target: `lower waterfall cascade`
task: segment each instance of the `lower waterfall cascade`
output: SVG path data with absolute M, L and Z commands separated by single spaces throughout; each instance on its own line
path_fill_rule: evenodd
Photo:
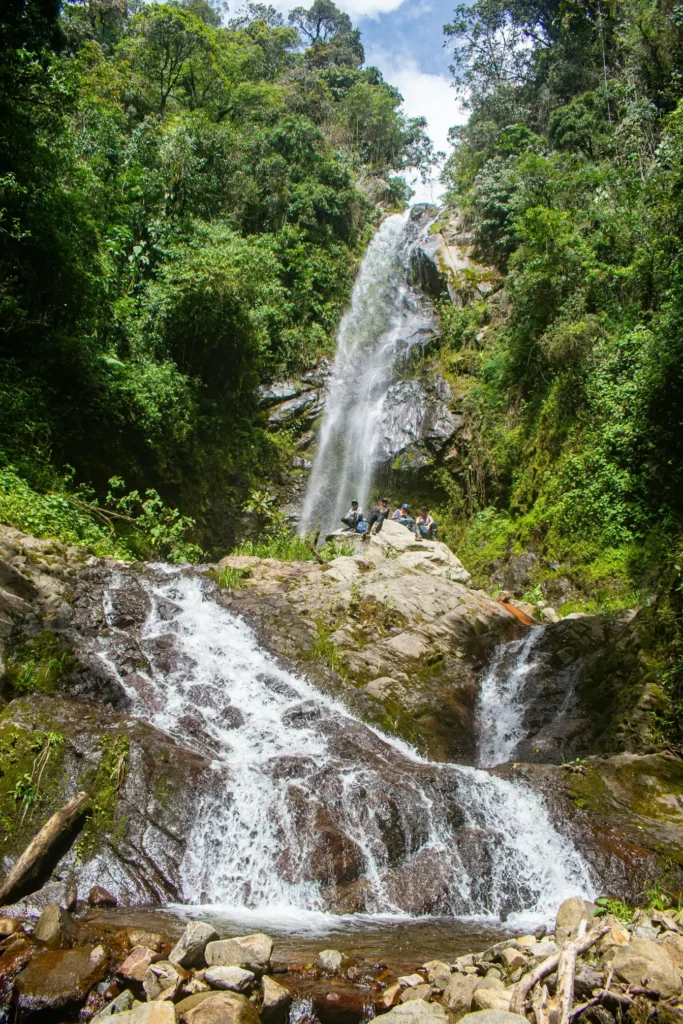
M 189 904 L 209 904 L 252 909 L 291 908 L 303 911 L 328 911 L 331 888 L 349 890 L 359 911 L 372 914 L 410 914 L 414 886 L 431 886 L 431 912 L 449 917 L 504 917 L 513 914 L 549 916 L 564 897 L 577 893 L 594 894 L 589 868 L 572 843 L 553 826 L 542 797 L 522 783 L 513 783 L 477 768 L 426 761 L 405 744 L 360 722 L 339 702 L 323 694 L 310 681 L 282 668 L 259 644 L 251 626 L 217 601 L 202 570 L 154 565 L 138 577 L 151 602 L 152 609 L 137 641 L 149 667 L 135 673 L 133 685 L 116 667 L 117 626 L 111 625 L 107 647 L 98 654 L 119 677 L 130 700 L 130 711 L 210 759 L 221 786 L 188 802 L 194 816 L 183 866 L 183 900 Z M 114 570 L 104 611 L 107 616 L 127 582 L 124 572 Z M 332 881 L 326 866 L 332 856 L 325 841 L 340 849 Z M 166 641 L 174 643 L 177 658 L 169 668 Z

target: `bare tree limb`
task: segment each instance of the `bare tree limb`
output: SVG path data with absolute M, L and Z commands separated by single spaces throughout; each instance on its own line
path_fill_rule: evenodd
M 540 963 L 535 969 L 521 979 L 515 987 L 510 1007 L 510 1012 L 524 1015 L 524 1008 L 528 994 L 538 982 L 552 973 L 558 966 L 561 953 L 557 952 Z M 581 939 L 577 946 L 577 955 L 581 955 L 594 945 L 609 929 L 609 924 L 605 923 L 593 929 Z

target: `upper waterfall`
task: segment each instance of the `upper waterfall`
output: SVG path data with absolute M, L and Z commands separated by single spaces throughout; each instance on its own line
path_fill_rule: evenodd
M 354 497 L 364 506 L 368 501 L 381 433 L 383 407 L 387 393 L 394 380 L 397 363 L 413 345 L 421 341 L 433 325 L 433 315 L 428 301 L 410 286 L 408 270 L 411 250 L 421 231 L 405 214 L 391 216 L 384 221 L 368 248 L 359 270 L 349 307 L 340 324 L 329 394 L 301 517 L 301 530 L 334 528 Z

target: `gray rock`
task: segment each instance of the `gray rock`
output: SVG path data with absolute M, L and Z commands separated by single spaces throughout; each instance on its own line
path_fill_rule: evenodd
M 219 966 L 207 968 L 204 976 L 207 983 L 212 987 L 239 992 L 247 991 L 255 980 L 255 974 L 240 967 L 232 966 Z
M 681 975 L 676 967 L 669 951 L 666 947 L 649 939 L 636 937 L 627 945 L 622 946 L 617 949 L 611 962 L 617 977 L 628 984 L 646 987 L 665 997 L 679 994 L 682 990 Z
M 343 955 L 339 950 L 329 949 L 320 952 L 317 956 L 315 962 L 315 966 L 327 973 L 337 973 L 341 968 L 343 959 Z
M 169 961 L 185 968 L 195 967 L 201 965 L 204 959 L 204 952 L 208 943 L 216 940 L 220 937 L 212 926 L 203 922 L 191 922 L 187 926 L 180 939 L 169 955 Z
M 455 1021 L 471 1010 L 473 995 L 482 980 L 478 975 L 465 974 L 453 974 L 443 994 L 442 1001 L 445 1008 L 452 1014 Z
M 56 902 L 46 907 L 42 913 L 34 929 L 33 938 L 52 949 L 58 948 L 67 937 L 74 937 L 77 931 L 76 927 L 69 913 Z
M 268 976 L 264 976 L 262 982 L 263 1000 L 261 1014 L 261 1018 L 264 1024 L 283 1024 L 287 1019 L 289 1006 L 292 1002 L 292 997 L 288 990 Z
M 491 581 L 506 590 L 511 591 L 516 597 L 521 597 L 527 588 L 529 580 L 529 573 L 537 561 L 536 555 L 530 552 L 519 556 L 512 557 L 505 566 L 491 576 Z
M 135 998 L 132 991 L 126 989 L 117 996 L 94 1017 L 91 1024 L 101 1021 L 114 1014 L 120 1014 L 132 1009 L 133 1003 Z
M 579 896 L 565 899 L 557 910 L 555 934 L 557 943 L 561 946 L 567 939 L 576 935 L 581 922 L 591 923 L 593 916 L 592 910 L 589 910 L 587 903 Z
M 166 960 L 150 965 L 145 974 L 143 981 L 143 987 L 149 1001 L 158 1000 L 163 994 L 163 998 L 173 998 L 179 990 L 183 977 L 175 965 Z
M 442 1006 L 437 1003 L 429 1003 L 420 999 L 399 1004 L 382 1017 L 383 1022 L 390 1022 L 390 1024 L 440 1024 L 447 1021 L 447 1016 Z
M 527 1024 L 526 1017 L 501 1010 L 489 1009 L 471 1013 L 461 1018 L 461 1023 L 470 1024 Z
M 205 958 L 208 966 L 238 966 L 259 974 L 265 973 L 269 966 L 273 943 L 269 936 L 262 933 L 229 939 L 209 942 L 205 951 Z

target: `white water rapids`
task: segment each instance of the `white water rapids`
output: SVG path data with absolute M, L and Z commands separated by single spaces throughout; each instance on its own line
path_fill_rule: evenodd
M 118 674 L 131 700 L 131 712 L 213 760 L 217 785 L 188 799 L 188 814 L 195 815 L 182 871 L 185 902 L 281 912 L 292 911 L 357 910 L 366 913 L 428 913 L 465 917 L 526 912 L 548 917 L 566 895 L 593 892 L 587 866 L 570 842 L 553 827 L 541 795 L 475 768 L 426 762 L 403 743 L 369 728 L 303 678 L 283 669 L 260 647 L 249 625 L 216 602 L 212 584 L 196 571 L 160 567 L 138 579 L 150 597 L 152 610 L 136 641 L 149 666 L 135 674 L 134 685 Z M 130 580 L 123 572 L 114 575 L 106 607 L 111 610 Z M 110 650 L 116 650 L 116 619 L 108 610 Z M 103 655 L 115 671 L 115 658 Z
M 387 393 L 394 379 L 397 362 L 429 334 L 433 325 L 433 312 L 423 296 L 409 285 L 408 271 L 411 249 L 419 237 L 418 228 L 404 215 L 395 215 L 386 219 L 370 244 L 360 267 L 349 307 L 340 324 L 329 393 L 301 517 L 302 532 L 320 527 L 324 530 L 339 528 L 339 520 L 355 498 L 365 509 L 369 498 L 377 451 L 381 440 L 382 416 Z

